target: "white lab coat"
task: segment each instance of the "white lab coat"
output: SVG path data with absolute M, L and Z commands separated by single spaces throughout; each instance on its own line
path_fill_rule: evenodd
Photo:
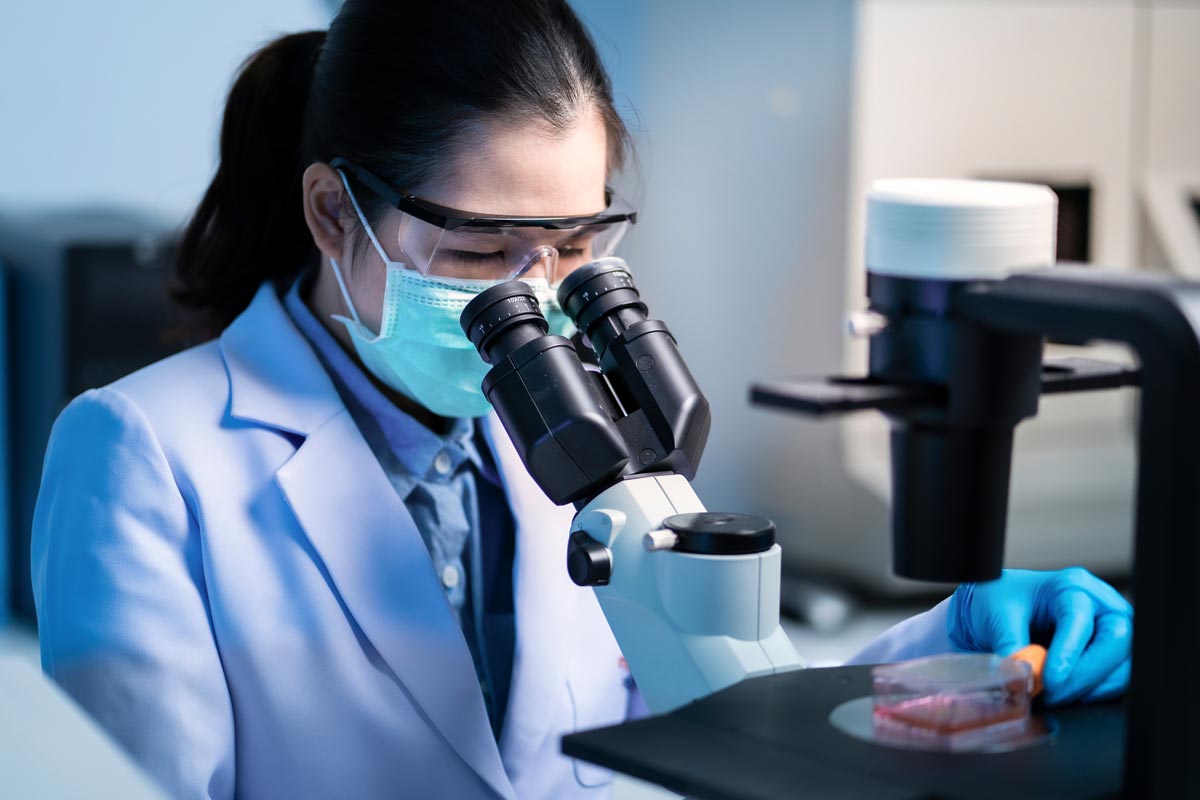
M 420 535 L 307 342 L 292 324 L 274 290 L 265 286 L 220 338 L 77 398 L 61 415 L 51 437 L 33 529 L 33 573 L 44 669 L 93 715 L 177 798 L 586 798 L 606 795 L 609 773 L 560 755 L 560 736 L 571 731 L 616 723 L 625 716 L 629 695 L 620 653 L 591 591 L 571 584 L 563 562 L 572 509 L 553 506 L 532 482 L 494 415 L 487 428 L 518 528 L 514 580 L 517 639 L 510 700 L 499 745 L 493 738 L 472 660 Z M 944 620 L 934 609 L 883 640 L 876 651 L 894 657 L 944 649 Z

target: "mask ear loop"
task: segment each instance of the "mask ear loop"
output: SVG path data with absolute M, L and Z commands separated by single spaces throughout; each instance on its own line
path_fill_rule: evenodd
M 385 265 L 392 264 L 377 238 L 373 230 L 367 221 L 345 174 L 340 169 L 337 170 L 359 220 Z M 355 323 L 361 324 L 360 318 L 346 286 L 340 267 L 335 258 L 330 260 L 337 283 L 347 306 Z
M 342 180 L 353 207 L 362 225 L 366 231 L 372 243 L 383 262 L 389 266 L 395 264 L 389 258 L 386 252 L 377 238 L 375 233 L 367 221 L 364 215 L 348 180 L 342 170 L 337 170 Z
M 360 319 L 342 276 L 341 270 L 336 259 L 331 258 L 330 261 L 334 275 L 345 302 L 355 323 L 361 324 Z

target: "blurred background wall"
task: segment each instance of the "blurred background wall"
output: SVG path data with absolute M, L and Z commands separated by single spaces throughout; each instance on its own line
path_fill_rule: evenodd
M 0 204 L 24 208 L 95 203 L 131 205 L 150 209 L 177 222 L 197 202 L 214 169 L 216 137 L 225 95 L 235 68 L 255 49 L 277 34 L 326 26 L 331 12 L 320 0 L 207 0 L 201 3 L 154 0 L 43 0 L 35 3 L 6 3 L 0 32 L 0 108 L 3 112 L 0 141 L 7 155 L 0 179 Z
M 627 254 L 654 314 L 668 322 L 714 407 L 714 429 L 696 486 L 709 508 L 762 512 L 778 521 L 790 573 L 836 580 L 876 593 L 909 591 L 889 577 L 884 439 L 878 419 L 822 424 L 750 408 L 746 389 L 754 379 L 861 369 L 861 351 L 843 337 L 843 313 L 860 302 L 861 191 L 869 180 L 886 175 L 1022 178 L 1052 182 L 1074 214 L 1073 256 L 1128 267 L 1155 264 L 1200 276 L 1200 228 L 1187 198 L 1200 196 L 1200 130 L 1195 75 L 1200 74 L 1200 0 L 755 0 L 736 4 L 711 0 L 575 0 L 610 67 L 617 97 L 637 135 L 639 167 L 620 179 L 644 209 Z M 127 287 L 163 280 L 172 232 L 197 200 L 213 171 L 220 110 L 234 69 L 254 48 L 277 34 L 326 25 L 336 2 L 265 0 L 256 3 L 47 0 L 7 7 L 0 30 L 0 151 L 9 155 L 0 174 L 0 258 L 11 272 L 7 333 L 10 449 L 8 536 L 14 595 L 22 597 L 28 517 L 49 422 L 72 394 L 124 365 L 117 350 L 81 353 L 75 341 L 132 309 Z M 1059 406 L 1019 443 L 1009 563 L 1039 567 L 1079 561 L 1116 576 L 1128 568 L 1131 399 L 1117 395 Z M 153 312 L 139 331 L 161 324 Z M 81 274 L 97 281 L 84 291 Z
M 8 366 L 0 383 L 8 408 L 0 482 L 0 565 L 0 622 L 11 605 L 19 617 L 32 617 L 28 567 L 28 535 L 45 442 L 54 418 L 71 397 L 91 386 L 102 385 L 174 349 L 161 335 L 173 322 L 164 294 L 172 236 L 206 187 L 214 168 L 220 114 L 233 71 L 251 51 L 280 33 L 326 26 L 331 9 L 316 0 L 257 0 L 251 4 L 217 0 L 197 4 L 148 0 L 48 0 L 36 3 L 7 3 L 0 18 L 0 150 L 5 156 L 0 174 L 0 274 L 8 290 L 0 315 Z

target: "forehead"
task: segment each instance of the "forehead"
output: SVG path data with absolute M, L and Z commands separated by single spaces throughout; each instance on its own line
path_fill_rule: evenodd
M 420 188 L 420 196 L 443 205 L 476 213 L 521 216 L 556 216 L 593 214 L 603 210 L 608 161 L 606 129 L 598 113 L 587 112 L 565 131 L 553 131 L 540 122 L 526 124 L 514 123 L 482 127 L 461 146 L 453 168 L 442 179 L 429 182 Z

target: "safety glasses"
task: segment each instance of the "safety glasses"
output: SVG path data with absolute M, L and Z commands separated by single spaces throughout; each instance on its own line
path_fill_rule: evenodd
M 396 189 L 366 169 L 340 156 L 330 163 L 345 178 L 347 173 L 404 215 L 397 235 L 400 261 L 427 276 L 503 281 L 521 277 L 544 277 L 555 287 L 571 272 L 584 264 L 613 254 L 630 226 L 636 222 L 636 213 L 606 189 L 606 210 L 600 214 L 583 216 L 536 217 L 475 214 L 438 205 Z M 352 202 L 358 205 L 348 179 L 346 183 Z

